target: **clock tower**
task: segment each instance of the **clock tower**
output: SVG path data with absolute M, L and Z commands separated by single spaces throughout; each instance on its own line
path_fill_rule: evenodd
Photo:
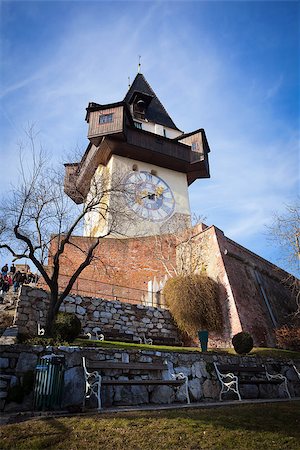
M 87 108 L 86 120 L 89 126 L 88 133 L 89 144 L 80 163 L 65 163 L 65 191 L 77 204 L 84 203 L 85 207 L 93 202 L 93 206 L 85 216 L 84 235 L 93 237 L 107 234 L 108 228 L 112 228 L 115 234 L 125 237 L 149 236 L 177 232 L 190 226 L 190 210 L 188 192 L 188 186 L 197 179 L 209 177 L 209 167 L 208 158 L 209 148 L 204 129 L 199 129 L 189 133 L 179 130 L 142 74 L 138 72 L 123 101 L 103 105 L 90 102 Z

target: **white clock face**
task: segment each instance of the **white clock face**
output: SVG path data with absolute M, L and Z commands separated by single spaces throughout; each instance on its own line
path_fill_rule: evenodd
M 155 176 L 148 172 L 142 171 L 131 172 L 126 178 L 125 183 L 126 188 L 125 192 L 125 196 L 128 206 L 140 217 L 147 220 L 156 222 L 163 221 L 172 215 L 175 205 L 174 195 L 168 185 L 159 177 Z

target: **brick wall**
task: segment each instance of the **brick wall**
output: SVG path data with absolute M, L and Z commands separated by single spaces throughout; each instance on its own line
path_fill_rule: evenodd
M 144 290 L 147 290 L 149 281 L 155 277 L 159 280 L 164 277 L 166 270 L 160 259 L 161 254 L 165 255 L 164 261 L 169 260 L 169 265 L 167 262 L 171 272 L 173 264 L 176 264 L 175 247 L 172 243 L 176 239 L 170 235 L 166 235 L 158 240 L 154 237 L 120 239 L 110 238 L 102 239 L 95 252 L 95 257 L 93 262 L 81 273 L 81 279 L 86 279 L 79 284 L 79 289 L 94 292 L 95 290 L 95 281 Z M 74 271 L 84 259 L 84 254 L 80 249 L 86 252 L 94 238 L 80 237 L 72 237 L 72 245 L 68 245 L 62 259 L 61 268 L 61 272 L 67 276 L 73 273 Z M 54 239 L 51 253 L 53 254 L 55 247 L 55 241 Z M 51 267 L 51 255 L 48 262 Z M 76 290 L 77 284 L 74 287 Z
M 217 335 L 211 332 L 210 346 L 230 346 L 232 336 L 243 330 L 251 333 L 256 346 L 275 346 L 274 328 L 288 322 L 296 306 L 295 300 L 283 282 L 290 275 L 272 264 L 226 237 L 223 232 L 214 226 L 208 227 L 202 224 L 193 229 L 194 236 L 192 240 L 199 262 L 198 270 L 205 268 L 208 275 L 220 283 L 220 297 L 224 322 L 224 327 L 222 333 Z M 92 295 L 97 295 L 97 282 L 101 281 L 131 288 L 146 290 L 149 281 L 155 279 L 163 279 L 168 271 L 172 273 L 181 247 L 178 243 L 178 236 L 166 235 L 162 237 L 153 237 L 122 239 L 107 238 L 102 240 L 96 252 L 96 259 L 90 266 L 85 269 L 75 288 L 79 286 L 81 291 L 86 287 Z M 83 259 L 82 253 L 78 248 L 87 248 L 92 238 L 74 237 L 72 242 L 78 247 L 69 244 L 62 265 L 62 272 L 70 275 Z M 192 231 L 188 230 L 183 237 L 190 237 Z M 83 277 L 92 280 L 86 282 Z

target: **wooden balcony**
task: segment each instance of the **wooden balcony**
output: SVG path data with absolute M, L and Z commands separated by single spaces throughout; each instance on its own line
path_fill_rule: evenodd
M 65 191 L 76 203 L 83 203 L 89 191 L 91 178 L 100 164 L 106 165 L 113 154 L 148 163 L 180 172 L 186 173 L 189 185 L 198 178 L 209 178 L 208 154 L 209 148 L 203 129 L 176 139 L 170 139 L 150 132 L 135 128 L 132 121 L 124 111 L 124 105 L 112 108 L 101 110 L 102 115 L 97 111 L 90 112 L 89 119 L 89 135 L 90 143 L 80 163 L 72 164 L 66 164 Z M 100 118 L 103 114 L 105 117 L 100 124 Z M 111 121 L 110 114 L 114 114 Z

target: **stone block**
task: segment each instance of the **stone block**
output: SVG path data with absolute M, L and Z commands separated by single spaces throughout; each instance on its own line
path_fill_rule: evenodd
M 36 354 L 30 353 L 24 353 L 22 352 L 19 357 L 16 367 L 16 373 L 23 373 L 30 370 L 34 370 L 36 366 L 38 358 Z
M 129 354 L 127 353 L 122 353 L 122 362 L 125 363 L 129 363 Z
M 182 373 L 187 376 L 190 376 L 191 374 L 191 367 L 189 366 L 185 367 L 187 366 L 178 366 L 180 367 L 175 367 L 175 373 Z
M 153 358 L 150 356 L 143 355 L 139 358 L 139 362 L 152 363 Z
M 114 303 L 114 308 L 119 309 L 123 308 L 121 307 L 123 306 L 119 303 Z
M 130 386 L 115 386 L 114 404 L 119 405 L 136 405 L 140 404 L 149 403 L 149 394 L 146 386 L 137 386 L 134 385 Z
M 151 321 L 148 317 L 144 317 L 142 320 L 143 323 L 146 324 L 150 323 Z
M 163 404 L 167 404 L 172 403 L 175 399 L 175 395 L 174 391 L 171 386 L 163 385 L 162 386 L 158 386 L 154 387 L 154 388 L 150 395 L 150 403 Z
M 219 385 L 216 381 L 210 380 L 205 380 L 203 384 L 202 385 L 203 394 L 204 398 L 208 398 L 217 400 L 219 397 L 219 393 L 220 389 Z
M 76 296 L 78 297 L 75 297 L 75 301 L 76 305 L 77 305 L 81 304 L 83 300 L 82 299 L 80 296 Z
M 23 321 L 27 322 L 29 317 L 28 318 L 28 314 L 27 314 L 22 313 L 18 314 L 18 321 Z
M 8 381 L 6 380 L 4 380 L 0 378 L 0 389 L 6 389 L 8 385 Z
M 16 386 L 20 384 L 20 382 L 19 378 L 15 376 L 11 376 L 10 383 L 10 387 L 12 387 Z
M 96 305 L 96 307 L 100 305 L 101 301 L 101 300 L 96 298 L 92 298 L 91 302 L 95 307 Z
M 201 377 L 208 378 L 209 378 L 209 375 L 206 369 L 206 366 L 204 361 L 197 361 L 192 365 L 191 370 L 192 368 L 192 376 L 198 378 L 203 378 Z
M 75 313 L 75 304 L 66 304 L 65 309 L 66 312 L 69 313 Z
M 29 290 L 27 294 L 29 296 L 27 297 L 42 298 L 48 298 L 48 293 L 40 289 L 31 289 L 33 290 Z
M 101 311 L 100 313 L 100 317 L 104 317 L 105 318 L 110 319 L 112 318 L 112 314 L 109 312 Z
M 9 367 L 9 360 L 10 359 L 1 357 L 0 360 L 0 369 L 4 369 Z
M 76 312 L 79 314 L 84 316 L 86 313 L 86 309 L 81 306 L 77 304 L 76 308 Z
M 85 383 L 84 378 L 83 371 L 82 367 L 74 367 L 65 371 L 64 378 L 64 387 L 63 392 L 62 407 L 77 405 L 82 405 L 83 403 L 85 388 Z
M 188 382 L 189 391 L 191 400 L 198 401 L 200 401 L 203 396 L 202 387 L 202 385 L 199 379 L 197 378 L 193 379 Z

